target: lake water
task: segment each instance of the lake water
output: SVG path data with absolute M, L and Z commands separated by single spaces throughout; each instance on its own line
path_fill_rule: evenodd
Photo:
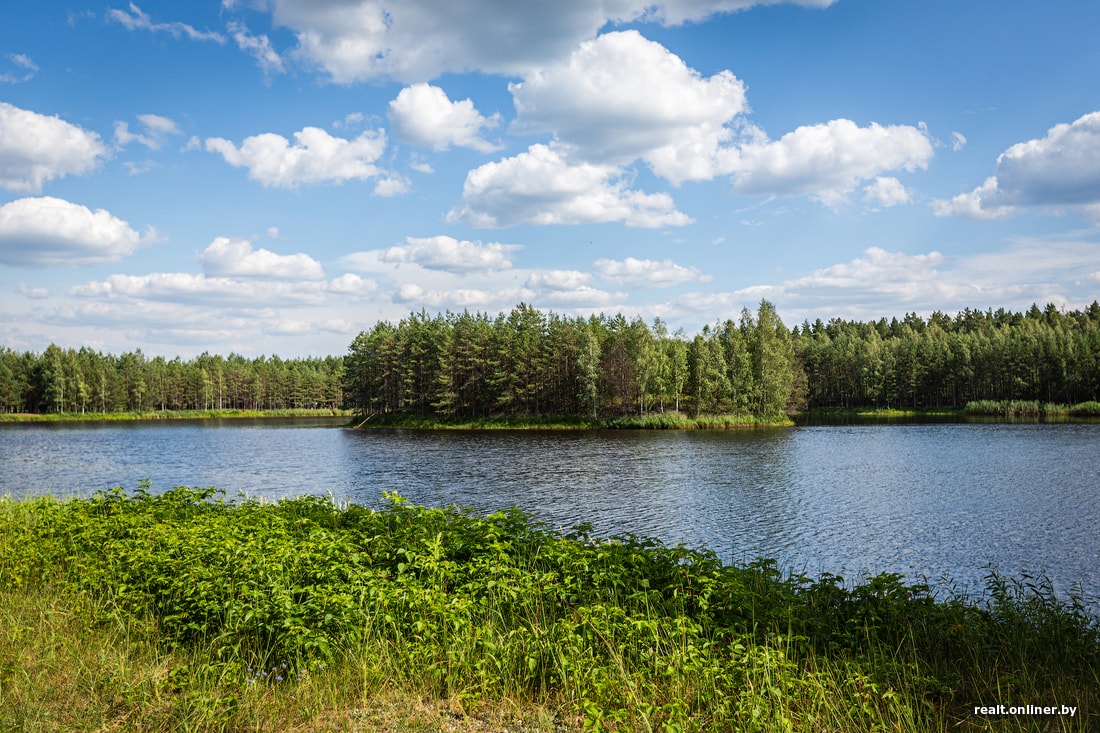
M 1060 594 L 1073 589 L 1092 609 L 1100 607 L 1100 424 L 933 424 L 818 426 L 737 431 L 545 431 L 467 432 L 353 431 L 327 419 L 132 423 L 0 424 L 0 494 L 74 496 L 151 479 L 154 491 L 180 485 L 224 487 L 228 494 L 275 498 L 311 493 L 376 505 L 383 491 L 396 491 L 417 504 L 470 506 L 481 513 L 516 506 L 556 528 L 590 522 L 601 535 L 626 532 L 715 551 L 725 560 L 777 559 L 782 568 L 816 575 L 826 571 L 848 578 L 888 571 L 967 592 L 980 592 L 987 567 L 1015 576 L 1048 576 Z

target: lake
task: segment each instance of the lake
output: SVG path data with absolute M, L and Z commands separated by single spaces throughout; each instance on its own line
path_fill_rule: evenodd
M 601 536 L 625 532 L 712 550 L 728 562 L 774 557 L 784 569 L 816 575 L 826 571 L 851 579 L 888 571 L 966 592 L 980 592 L 988 567 L 1010 576 L 1047 576 L 1061 595 L 1072 589 L 1094 610 L 1100 607 L 1100 424 L 917 424 L 814 426 L 726 431 L 355 431 L 340 427 L 342 420 L 319 419 L 0 424 L 0 494 L 74 496 L 151 479 L 154 492 L 179 485 L 223 487 L 231 498 L 241 494 L 269 499 L 311 493 L 378 506 L 383 491 L 396 491 L 416 504 L 468 506 L 481 513 L 516 506 L 557 529 L 589 521 Z

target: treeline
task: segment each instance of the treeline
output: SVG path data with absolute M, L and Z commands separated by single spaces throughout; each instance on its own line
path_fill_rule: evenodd
M 1100 303 L 1075 311 L 1033 306 L 1026 312 L 964 310 L 953 317 L 936 311 L 926 320 L 912 313 L 899 320 L 806 322 L 788 331 L 767 300 L 753 313 L 745 308 L 738 318 L 706 325 L 697 336 L 670 331 L 663 322 L 616 316 L 568 317 L 523 305 L 493 317 L 480 313 L 412 314 L 398 323 L 380 322 L 354 339 L 346 356 L 290 360 L 204 354 L 189 361 L 148 358 L 139 350 L 115 357 L 85 348 L 64 350 L 53 344 L 39 355 L 0 347 L 0 412 L 144 412 L 164 410 L 352 408 L 367 414 L 392 413 L 447 419 L 573 417 L 590 419 L 672 412 L 694 415 L 740 415 L 772 420 L 806 407 L 959 407 L 979 401 L 1075 404 L 1100 400 Z
M 41 355 L 0 347 L 0 413 L 78 413 L 145 412 L 169 410 L 266 410 L 340 406 L 343 401 L 343 357 L 284 360 L 276 356 L 248 359 L 235 353 L 225 357 L 205 353 L 189 361 L 159 357 L 148 358 L 139 350 L 115 356 L 88 349 L 64 349 L 52 344 Z
M 1051 303 L 1042 309 L 1034 305 L 1025 313 L 965 310 L 952 317 L 936 311 L 926 320 L 910 313 L 905 318 L 864 323 L 835 319 L 828 322 L 805 323 L 793 330 L 794 349 L 806 377 L 808 406 L 815 407 L 961 407 L 972 401 L 1030 401 L 1071 405 L 1100 398 L 1100 304 L 1096 302 L 1084 310 L 1063 311 Z
M 381 321 L 353 341 L 346 363 L 348 405 L 367 414 L 394 413 L 464 419 L 492 417 L 520 418 L 548 416 L 594 418 L 675 410 L 698 414 L 736 414 L 780 418 L 799 401 L 803 382 L 790 335 L 771 304 L 764 300 L 755 314 L 743 309 L 739 319 L 704 327 L 701 334 L 689 339 L 681 332 L 671 333 L 659 319 L 651 327 L 638 317 L 628 321 L 623 315 L 567 318 L 522 304 L 495 317 L 467 312 L 432 316 L 414 313 L 396 324 Z

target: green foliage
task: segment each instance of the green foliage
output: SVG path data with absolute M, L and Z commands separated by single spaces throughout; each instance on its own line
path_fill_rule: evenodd
M 465 510 L 419 508 L 392 494 L 380 511 L 309 496 L 275 503 L 229 502 L 215 489 L 179 488 L 154 496 L 147 483 L 131 494 L 117 488 L 85 500 L 0 501 L 0 586 L 26 594 L 50 587 L 66 594 L 69 608 L 93 629 L 131 627 L 134 619 L 149 619 L 139 635 L 195 660 L 160 678 L 157 694 L 186 703 L 192 730 L 247 729 L 248 700 L 269 699 L 285 686 L 309 685 L 322 668 L 343 670 L 468 709 L 502 700 L 552 701 L 591 730 L 939 730 L 976 722 L 971 707 L 978 701 L 1054 700 L 1080 708 L 1076 719 L 1058 721 L 1067 730 L 1087 730 L 1100 719 L 1100 629 L 1078 602 L 1060 603 L 1041 581 L 1009 582 L 991 574 L 985 601 L 937 600 L 925 585 L 908 585 L 898 575 L 880 575 L 852 585 L 833 575 L 815 579 L 782 574 L 770 560 L 739 567 L 722 564 L 713 553 L 667 546 L 630 535 L 599 539 L 584 525 L 564 535 L 539 525 L 517 510 L 478 517 Z M 1025 729 L 1027 721 L 989 721 L 999 729 Z
M 1049 304 L 1044 310 L 1034 306 L 1026 313 L 964 310 L 953 317 L 937 312 L 925 319 L 909 313 L 905 318 L 864 323 L 836 320 L 802 324 L 794 338 L 795 352 L 807 378 L 807 399 L 810 407 L 960 408 L 971 402 L 977 414 L 1004 415 L 1006 404 L 1011 413 L 1035 415 L 1045 411 L 1041 405 L 1078 403 L 1100 399 L 1100 302 L 1083 310 L 1065 311 Z
M 347 405 L 356 407 L 365 418 L 393 414 L 422 419 L 470 421 L 498 418 L 517 420 L 629 418 L 684 412 L 694 415 L 741 414 L 780 421 L 801 398 L 796 386 L 804 383 L 789 334 L 768 301 L 761 301 L 758 318 L 743 317 L 742 325 L 713 330 L 708 326 L 689 343 L 681 331 L 671 334 L 658 318 L 651 327 L 638 318 L 629 320 L 622 315 L 569 319 L 522 304 L 492 320 L 486 314 L 449 313 L 431 318 L 424 312 L 413 314 L 396 325 L 380 322 L 354 339 L 345 363 Z
M 261 357 L 250 360 L 233 353 L 227 358 L 205 353 L 189 361 L 159 357 L 149 359 L 139 350 L 115 357 L 85 348 L 64 350 L 52 343 L 42 354 L 22 353 L 0 347 L 0 413 L 67 414 L 92 415 L 186 411 L 265 411 L 339 407 L 343 401 L 344 359 L 336 357 L 288 360 Z

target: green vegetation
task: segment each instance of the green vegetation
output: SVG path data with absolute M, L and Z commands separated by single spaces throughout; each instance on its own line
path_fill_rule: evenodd
M 534 523 L 517 510 L 478 518 L 467 511 L 413 507 L 394 495 L 380 512 L 309 496 L 273 504 L 225 502 L 215 490 L 175 489 L 154 497 L 145 485 L 131 495 L 118 488 L 86 500 L 0 501 L 0 731 L 294 731 L 441 730 L 800 731 L 1095 730 L 1100 720 L 1100 628 L 1079 604 L 1058 601 L 1044 584 L 991 577 L 982 602 L 934 598 L 927 587 L 884 574 L 850 586 L 832 575 L 815 579 L 782 574 L 766 560 L 743 567 L 724 566 L 714 555 L 627 536 L 599 540 L 581 526 L 566 536 Z M 991 716 L 975 714 L 974 705 L 1056 704 L 1076 707 L 1071 716 Z
M 348 410 L 325 408 L 302 408 L 296 409 L 253 410 L 230 409 L 224 410 L 160 410 L 148 412 L 76 413 L 71 412 L 55 413 L 0 413 L 0 422 L 59 422 L 92 420 L 97 421 L 121 421 L 219 419 L 248 418 L 352 416 L 353 412 Z
M 1085 310 L 1064 311 L 1051 304 L 1041 310 L 1034 305 L 1025 313 L 964 310 L 953 317 L 937 312 L 925 320 L 911 314 L 900 320 L 864 323 L 839 320 L 806 322 L 793 330 L 794 349 L 806 378 L 806 401 L 812 407 L 961 408 L 976 401 L 1056 403 L 1072 404 L 1100 399 L 1100 303 L 1095 302 Z
M 1023 417 L 1100 417 L 1100 402 L 1091 401 L 1075 405 L 1065 405 L 1049 403 L 1041 404 L 1037 401 L 1011 400 L 981 400 L 967 403 L 965 413 L 972 416 L 1006 417 L 1010 418 Z
M 22 353 L 0 346 L 0 414 L 42 414 L 77 413 L 102 419 L 105 414 L 137 414 L 184 412 L 300 410 L 310 408 L 340 408 L 342 403 L 343 358 L 336 357 L 284 360 L 276 356 L 248 359 L 232 353 L 228 358 L 203 354 L 189 361 L 159 357 L 148 359 L 140 350 L 115 357 L 85 348 L 64 350 L 52 344 L 42 354 Z
M 788 418 L 761 419 L 751 415 L 703 415 L 691 416 L 669 411 L 664 413 L 654 413 L 641 416 L 611 417 L 593 419 L 584 417 L 560 418 L 512 418 L 500 417 L 468 419 L 429 417 L 419 417 L 402 413 L 387 413 L 375 414 L 354 422 L 355 427 L 427 430 L 527 430 L 538 429 L 547 430 L 610 429 L 621 430 L 644 429 L 725 429 L 747 427 L 771 427 L 793 424 Z
M 856 417 L 949 414 L 1075 418 L 1100 415 L 1100 302 L 1082 311 L 1033 306 L 1025 313 L 964 310 L 952 317 L 937 311 L 925 320 L 912 313 L 901 320 L 806 322 L 788 331 L 771 303 L 762 300 L 755 314 L 744 308 L 738 318 L 708 324 L 695 336 L 620 315 L 571 318 L 522 305 L 500 315 L 414 312 L 398 323 L 380 322 L 355 337 L 346 356 L 296 360 L 202 355 L 188 362 L 145 357 L 140 350 L 115 357 L 84 348 L 63 350 L 53 344 L 40 355 L 0 347 L 0 413 L 58 414 L 169 413 L 173 411 L 348 409 L 375 424 L 379 416 L 410 425 L 449 427 L 544 426 L 629 426 L 678 427 L 784 423 L 790 414 L 828 409 L 857 410 Z
M 396 325 L 383 321 L 354 339 L 345 365 L 347 404 L 367 416 L 394 414 L 441 424 L 490 420 L 606 424 L 602 420 L 613 418 L 626 426 L 691 426 L 695 417 L 712 416 L 715 424 L 728 422 L 724 415 L 739 416 L 733 424 L 782 422 L 799 401 L 802 379 L 789 334 L 770 303 L 763 301 L 755 315 L 744 309 L 738 321 L 726 320 L 688 340 L 681 332 L 671 334 L 659 319 L 650 327 L 639 318 L 612 317 L 568 318 L 521 305 L 495 318 L 482 314 L 411 315 Z

